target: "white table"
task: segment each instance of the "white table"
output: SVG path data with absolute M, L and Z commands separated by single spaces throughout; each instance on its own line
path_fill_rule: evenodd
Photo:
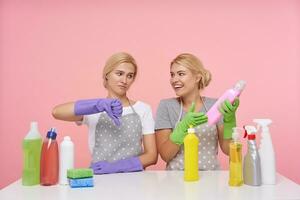
M 129 173 L 102 175 L 98 175 L 94 176 L 95 187 L 91 188 L 71 188 L 68 186 L 54 185 L 56 186 L 21 186 L 21 179 L 4 188 L 0 192 L 0 199 L 3 200 L 9 199 L 16 200 L 26 199 L 31 200 L 63 200 L 67 199 L 74 200 L 128 200 L 175 200 L 223 199 L 252 199 L 256 200 L 261 199 L 267 200 L 274 199 L 300 199 L 300 185 L 295 183 L 279 174 L 277 174 L 277 185 L 266 185 L 257 187 L 245 185 L 238 187 L 232 187 L 228 186 L 228 171 L 200 171 L 200 181 L 189 183 L 183 181 L 183 171 L 145 171 L 143 172 Z

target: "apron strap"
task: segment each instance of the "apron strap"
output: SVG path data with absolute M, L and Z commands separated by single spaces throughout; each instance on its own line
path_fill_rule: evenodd
M 183 103 L 181 97 L 180 100 L 180 113 L 177 121 L 175 127 L 177 126 L 177 125 L 180 121 L 182 116 L 183 110 Z M 208 112 L 208 110 L 205 104 L 205 97 L 202 97 L 200 94 L 200 98 L 202 102 L 206 113 Z
M 137 114 L 135 110 L 131 104 L 129 99 L 127 98 L 129 105 L 134 113 Z

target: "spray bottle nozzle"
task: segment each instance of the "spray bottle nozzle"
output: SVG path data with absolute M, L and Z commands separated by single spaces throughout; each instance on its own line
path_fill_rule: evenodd
M 243 138 L 246 138 L 248 135 L 247 130 L 245 128 L 245 124 L 243 127 L 244 131 L 244 135 Z
M 256 137 L 255 134 L 257 131 L 257 129 L 253 126 L 245 125 L 247 126 L 243 126 L 244 130 L 245 130 L 244 137 L 245 139 L 248 135 L 248 140 L 255 140 Z
M 252 121 L 258 124 L 258 128 L 257 128 L 258 130 L 260 126 L 263 131 L 268 131 L 269 129 L 269 127 L 268 127 L 272 122 L 272 120 L 270 119 L 255 119 Z

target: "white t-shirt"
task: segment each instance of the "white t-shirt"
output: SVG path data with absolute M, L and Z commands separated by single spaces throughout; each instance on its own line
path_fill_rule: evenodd
M 142 133 L 143 135 L 154 134 L 154 121 L 151 108 L 149 105 L 143 102 L 139 101 L 138 101 L 131 107 L 133 107 L 135 111 L 140 117 L 142 125 Z M 85 115 L 84 114 L 83 121 L 76 124 L 80 125 L 83 124 L 87 125 L 89 130 L 89 134 L 88 139 L 89 149 L 91 153 L 93 152 L 93 148 L 95 144 L 95 131 L 97 123 L 98 123 L 99 117 L 99 116 L 104 113 L 95 113 L 97 114 Z M 129 105 L 128 107 L 123 107 L 122 117 L 123 116 L 128 114 L 133 113 L 132 109 Z

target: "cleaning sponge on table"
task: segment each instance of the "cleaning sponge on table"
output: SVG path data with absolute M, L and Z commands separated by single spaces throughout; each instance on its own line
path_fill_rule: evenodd
M 93 177 L 93 170 L 89 168 L 79 168 L 77 169 L 69 169 L 67 172 L 67 176 L 69 180 L 69 184 L 71 188 L 88 187 L 92 187 L 94 186 Z
M 89 168 L 80 168 L 76 169 L 69 169 L 67 172 L 67 177 L 71 179 L 75 179 L 86 178 L 93 177 L 93 170 Z
M 92 187 L 94 186 L 93 179 L 94 178 L 82 178 L 78 179 L 69 179 L 69 183 L 70 187 L 74 188 L 83 187 Z

